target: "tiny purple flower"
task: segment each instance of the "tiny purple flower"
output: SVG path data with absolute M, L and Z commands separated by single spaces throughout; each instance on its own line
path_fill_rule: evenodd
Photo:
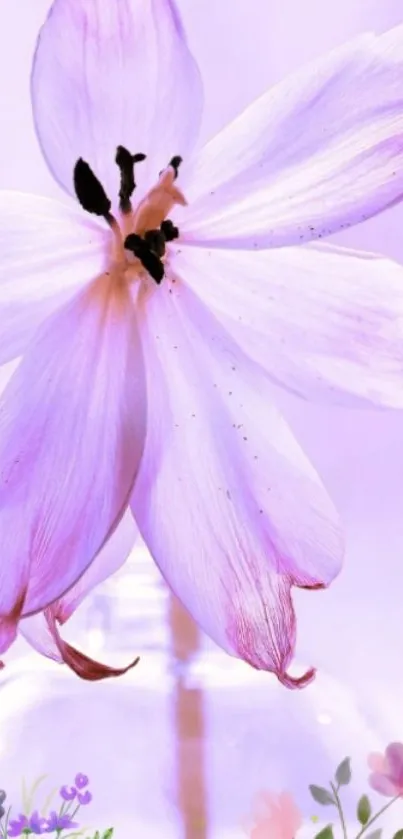
M 84 791 L 86 792 L 80 793 L 78 791 L 77 795 L 80 805 L 86 805 L 90 803 L 92 799 L 92 795 L 89 790 Z
M 60 789 L 59 793 L 62 798 L 66 801 L 71 801 L 76 797 L 77 793 L 77 791 L 75 787 L 69 787 L 65 785 Z
M 28 819 L 24 814 L 20 814 L 17 819 L 10 820 L 8 827 L 8 837 L 16 837 L 20 836 L 23 830 L 29 827 Z
M 89 782 L 89 777 L 82 773 L 78 773 L 75 778 L 75 786 L 76 786 L 78 790 L 82 789 L 87 786 Z
M 78 827 L 78 823 L 72 821 L 71 817 L 67 813 L 63 815 L 56 813 L 56 811 L 52 811 L 46 821 L 46 831 L 44 832 L 51 833 L 60 830 L 69 829 Z
M 41 834 L 47 831 L 47 820 L 39 815 L 38 811 L 34 811 L 31 816 L 29 820 L 29 827 L 32 832 L 36 834 Z

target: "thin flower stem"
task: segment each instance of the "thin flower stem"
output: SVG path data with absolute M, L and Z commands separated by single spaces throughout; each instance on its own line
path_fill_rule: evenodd
M 386 811 L 402 796 L 398 795 L 392 799 L 383 807 L 368 821 L 366 825 L 365 824 L 354 839 L 359 839 L 374 822 Z
M 73 812 L 72 813 L 70 817 L 72 821 L 80 808 L 81 805 L 79 803 Z
M 8 823 L 11 810 L 11 806 L 10 806 L 5 816 L 5 821 L 3 825 L 3 816 L 0 820 L 1 833 L 4 838 L 5 839 L 7 839 L 8 827 Z
M 331 782 L 331 787 L 336 800 L 336 804 L 339 815 L 341 825 L 344 839 L 348 839 L 346 825 L 344 815 L 340 798 L 338 794 L 338 788 Z

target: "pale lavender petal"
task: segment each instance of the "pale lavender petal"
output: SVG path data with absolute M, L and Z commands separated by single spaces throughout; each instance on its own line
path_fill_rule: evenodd
M 96 558 L 75 585 L 43 612 L 21 619 L 19 626 L 19 632 L 34 649 L 43 655 L 59 663 L 65 663 L 80 677 L 89 680 L 96 680 L 122 674 L 137 663 L 138 658 L 125 667 L 114 668 L 96 661 L 72 647 L 61 638 L 58 626 L 64 624 L 72 615 L 89 592 L 114 573 L 123 565 L 130 553 L 133 545 L 132 535 L 126 529 L 119 526 Z
M 391 260 L 373 254 L 351 251 L 322 243 L 314 243 L 298 248 L 282 248 L 255 252 L 187 247 L 181 243 L 175 254 L 175 271 L 202 299 L 245 352 L 266 370 L 273 382 L 307 399 L 349 406 L 403 407 L 403 267 Z
M 22 354 L 42 321 L 104 269 L 110 235 L 110 230 L 98 225 L 78 207 L 67 206 L 59 202 L 28 194 L 0 191 L 0 365 Z
M 238 248 L 250 248 L 297 244 L 325 236 L 374 216 L 400 199 L 403 194 L 403 25 L 381 36 L 366 34 L 310 65 L 297 71 L 259 99 L 206 146 L 193 169 L 181 184 L 190 203 L 189 211 L 183 221 L 183 232 L 193 241 Z
M 140 185 L 155 179 L 173 155 L 187 156 L 194 144 L 201 116 L 202 91 L 198 68 L 187 46 L 183 29 L 173 0 L 94 0 L 55 0 L 39 36 L 32 72 L 32 96 L 35 125 L 44 155 L 54 176 L 68 192 L 72 193 L 73 166 L 80 156 L 87 160 L 103 183 L 112 201 L 118 197 L 118 169 L 114 162 L 117 145 L 124 145 L 133 153 L 148 154 L 148 161 L 139 166 L 137 181 Z
M 369 777 L 369 785 L 380 794 L 388 797 L 392 797 L 398 794 L 399 790 L 393 782 L 386 776 L 380 773 L 374 772 Z
M 63 624 L 69 619 L 85 598 L 91 592 L 99 585 L 119 570 L 126 562 L 133 548 L 134 540 L 133 534 L 134 526 L 130 520 L 130 529 L 119 525 L 103 547 L 99 554 L 76 583 L 60 598 L 53 603 L 51 607 L 53 613 L 59 623 Z
M 286 672 L 295 650 L 295 617 L 290 594 L 291 585 L 317 589 L 330 583 L 339 570 L 344 550 L 338 517 L 315 472 L 271 402 L 267 382 L 254 364 L 250 363 L 199 301 L 180 282 L 167 282 L 149 295 L 140 324 L 149 385 L 147 437 L 144 454 L 132 496 L 132 510 L 141 533 L 165 578 L 201 627 L 223 648 L 260 669 L 272 670 L 289 687 L 300 686 L 313 678 L 313 670 L 296 680 Z
M 127 505 L 142 453 L 145 431 L 145 389 L 144 372 L 134 310 L 129 289 L 113 275 L 104 275 L 44 323 L 0 399 L 0 615 L 0 650 L 6 649 L 14 637 L 19 616 L 40 611 L 60 597 L 79 579 L 118 524 Z

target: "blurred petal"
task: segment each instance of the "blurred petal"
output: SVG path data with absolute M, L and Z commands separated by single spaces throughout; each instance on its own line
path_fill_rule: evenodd
M 66 801 L 70 801 L 76 799 L 77 791 L 75 787 L 68 787 L 67 785 L 63 785 L 59 792 L 60 796 Z M 31 620 L 35 620 L 38 616 L 34 616 Z M 26 619 L 28 623 L 31 619 L 27 619 Z M 53 817 L 54 810 L 51 815 Z
M 189 177 L 180 181 L 190 205 L 183 228 L 189 238 L 216 246 L 249 247 L 268 247 L 300 243 L 325 236 L 374 216 L 400 199 L 403 193 L 403 26 L 378 37 L 372 34 L 364 35 L 295 73 L 262 96 L 205 147 Z
M 57 662 L 67 664 L 81 679 L 89 681 L 95 681 L 122 675 L 135 666 L 140 661 L 138 657 L 125 667 L 117 668 L 98 662 L 75 648 L 61 638 L 51 606 L 44 613 L 40 613 L 24 619 L 20 622 L 19 630 L 26 640 L 41 654 Z
M 74 0 L 55 0 L 39 36 L 32 72 L 32 96 L 35 124 L 42 150 L 53 175 L 68 192 L 72 193 L 73 168 L 79 156 L 87 159 L 114 202 L 118 195 L 118 169 L 114 162 L 117 145 L 122 144 L 133 153 L 141 152 L 148 155 L 148 162 L 139 166 L 138 182 L 154 180 L 173 155 L 187 156 L 197 135 L 201 115 L 202 91 L 198 68 L 187 46 L 183 29 L 173 0 Z
M 381 256 L 353 251 L 315 242 L 299 248 L 284 248 L 255 252 L 186 247 L 182 242 L 175 257 L 175 270 L 203 300 L 246 353 L 266 370 L 273 382 L 304 398 L 355 407 L 375 406 L 403 408 L 403 267 Z
M 27 194 L 0 191 L 0 365 L 22 354 L 41 322 L 59 306 L 104 269 L 110 231 L 97 225 L 77 207 L 67 206 L 55 201 Z
M 368 765 L 371 770 L 375 773 L 385 773 L 387 770 L 387 764 L 385 756 L 379 753 L 370 753 L 367 760 Z
M 386 760 L 391 778 L 400 785 L 403 784 L 403 743 L 395 742 L 388 745 L 386 749 Z
M 281 813 L 281 821 L 285 836 L 293 839 L 297 831 L 302 825 L 303 820 L 302 815 L 292 795 L 287 792 L 281 792 L 278 799 Z
M 89 790 L 86 790 L 86 791 L 82 793 L 78 793 L 78 798 L 80 805 L 84 805 L 84 806 L 90 803 L 92 799 L 92 795 Z
M 382 774 L 378 773 L 374 773 L 369 776 L 369 785 L 375 790 L 379 793 L 385 796 L 390 797 L 397 795 L 399 791 L 393 782 L 386 776 Z
M 296 688 L 312 679 L 314 670 L 295 680 L 286 673 L 295 648 L 295 618 L 289 589 L 293 585 L 316 588 L 326 586 L 339 571 L 343 550 L 338 517 L 317 476 L 285 424 L 272 405 L 266 382 L 256 366 L 249 362 L 199 301 L 181 284 L 167 282 L 148 298 L 140 323 L 149 385 L 148 426 L 144 454 L 132 497 L 132 509 L 141 534 L 169 585 L 201 626 L 220 646 L 259 669 L 273 670 L 284 684 Z
M 145 387 L 143 363 L 130 290 L 114 274 L 101 276 L 82 293 L 44 323 L 2 395 L 0 402 L 0 632 L 0 650 L 5 650 L 14 638 L 18 617 L 42 610 L 65 592 L 79 579 L 118 524 L 127 505 L 142 453 L 145 430 Z

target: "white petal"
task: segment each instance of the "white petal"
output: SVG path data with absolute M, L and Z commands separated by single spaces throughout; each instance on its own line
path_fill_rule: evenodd
M 166 580 L 199 624 L 223 648 L 260 669 L 273 670 L 286 685 L 295 686 L 286 673 L 295 645 L 295 620 L 290 593 L 291 585 L 316 588 L 329 584 L 339 570 L 343 552 L 338 517 L 315 472 L 271 402 L 267 384 L 257 367 L 248 361 L 198 300 L 180 284 L 166 282 L 147 302 L 141 324 L 149 386 L 148 427 L 144 455 L 132 497 L 132 509 L 139 529 Z M 313 676 L 311 671 L 297 685 L 304 683 Z
M 137 180 L 139 184 L 155 180 L 174 154 L 186 156 L 192 148 L 198 132 L 202 103 L 202 88 L 197 66 L 187 46 L 184 32 L 173 0 L 73 0 L 55 0 L 39 36 L 32 72 L 32 95 L 35 124 L 43 153 L 54 176 L 67 191 L 72 193 L 74 165 L 79 157 L 86 158 L 114 202 L 118 195 L 118 169 L 114 162 L 117 145 L 126 146 L 130 152 L 148 154 L 148 162 L 139 166 Z
M 403 25 L 380 37 L 365 35 L 307 67 L 299 70 L 259 99 L 204 148 L 194 170 L 182 184 L 191 206 L 182 225 L 188 239 L 218 246 L 247 247 L 268 247 L 296 244 L 325 236 L 374 216 L 400 199 L 403 193 Z
M 22 354 L 41 322 L 59 306 L 92 279 L 104 270 L 110 232 L 95 223 L 78 208 L 70 207 L 57 202 L 33 195 L 1 191 L 0 196 L 0 365 Z
M 236 251 L 180 246 L 174 256 L 175 271 L 202 299 L 247 354 L 267 371 L 273 382 L 309 400 L 321 400 L 347 406 L 403 407 L 403 267 L 378 255 L 352 251 L 320 243 L 313 243 L 305 246 L 257 251 Z

